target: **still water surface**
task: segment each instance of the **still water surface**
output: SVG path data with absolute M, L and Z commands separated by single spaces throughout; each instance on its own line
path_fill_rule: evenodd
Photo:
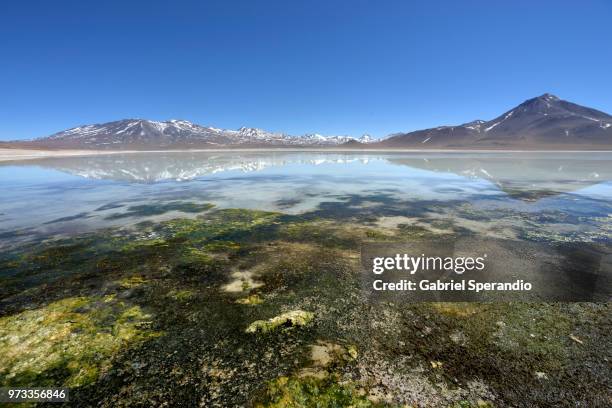
M 62 237 L 106 227 L 129 227 L 139 222 L 199 215 L 199 204 L 210 203 L 222 208 L 247 208 L 315 216 L 319 215 L 392 227 L 399 224 L 419 225 L 437 231 L 453 230 L 467 234 L 476 233 L 511 239 L 556 240 L 610 243 L 612 233 L 612 153 L 349 153 L 345 154 L 300 152 L 252 153 L 236 152 L 194 153 L 177 152 L 173 153 L 141 153 L 87 157 L 54 158 L 0 163 L 0 248 L 53 237 Z

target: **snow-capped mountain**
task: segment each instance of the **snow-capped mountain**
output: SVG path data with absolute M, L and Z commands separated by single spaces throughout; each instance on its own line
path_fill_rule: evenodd
M 178 145 L 188 145 L 198 142 L 203 142 L 210 145 L 225 144 L 231 142 L 231 136 L 225 130 L 202 126 L 183 120 L 172 120 L 163 122 L 138 119 L 127 119 L 106 123 L 81 126 L 56 133 L 48 137 L 39 139 L 35 141 L 52 145 L 68 145 L 74 147 L 114 148 L 147 146 L 152 147 L 164 147 Z
M 530 99 L 490 121 L 478 120 L 455 126 L 445 126 L 394 135 L 376 144 L 382 147 L 401 147 L 427 149 L 432 148 L 492 148 L 543 149 L 599 149 L 612 147 L 612 116 L 606 113 L 565 101 L 551 94 L 546 94 Z
M 367 134 L 363 134 L 359 139 L 357 139 L 358 142 L 366 144 L 368 143 L 372 143 L 376 141 L 371 135 Z
M 353 140 L 362 143 L 369 143 L 372 139 L 368 137 L 358 139 L 348 136 L 325 136 L 317 134 L 309 134 L 301 136 L 293 136 L 282 133 L 275 133 L 256 128 L 242 127 L 237 130 L 230 130 L 198 125 L 185 120 L 154 121 L 141 119 L 127 119 L 100 124 L 84 125 L 59 132 L 47 137 L 34 140 L 32 144 L 46 147 L 67 148 L 124 149 L 166 149 L 189 148 L 241 147 L 290 146 L 338 146 Z
M 528 100 L 492 120 L 477 120 L 454 126 L 444 126 L 405 133 L 395 133 L 383 139 L 374 139 L 366 134 L 358 138 L 347 136 L 324 136 L 316 133 L 297 136 L 247 127 L 231 130 L 199 125 L 185 120 L 154 121 L 141 119 L 128 119 L 100 124 L 84 125 L 31 141 L 0 142 L 0 146 L 34 148 L 133 150 L 163 150 L 229 148 L 310 147 L 375 148 L 448 149 L 587 150 L 612 150 L 612 116 L 606 113 L 569 102 L 548 93 Z

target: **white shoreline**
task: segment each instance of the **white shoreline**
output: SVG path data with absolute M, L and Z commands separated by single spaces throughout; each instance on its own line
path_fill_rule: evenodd
M 288 152 L 292 153 L 301 152 L 362 154 L 373 153 L 588 153 L 612 153 L 612 150 L 512 150 L 490 149 L 353 149 L 331 148 L 232 148 L 210 149 L 180 149 L 158 150 L 75 150 L 54 150 L 11 148 L 0 148 L 0 162 L 29 160 L 50 158 L 98 156 L 103 155 L 161 153 L 204 153 L 209 152 L 213 153 L 226 152 L 254 152 L 269 153 Z

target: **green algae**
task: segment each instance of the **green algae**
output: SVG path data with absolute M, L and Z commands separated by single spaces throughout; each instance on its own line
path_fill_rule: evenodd
M 3 357 L 0 362 L 0 382 L 6 386 L 43 385 L 79 387 L 96 381 L 100 374 L 110 367 L 112 357 L 128 346 L 159 335 L 160 334 L 147 329 L 151 316 L 147 314 L 139 307 L 120 302 L 111 297 L 99 298 L 74 297 L 60 300 L 41 308 L 25 311 L 15 315 L 0 318 L 0 353 Z
M 118 282 L 121 288 L 126 288 L 128 289 L 141 286 L 147 283 L 147 280 L 141 276 L 129 276 L 131 277 L 126 277 L 119 280 Z
M 92 252 L 90 248 L 91 239 L 82 239 L 80 240 L 73 240 L 57 245 L 49 245 L 45 246 L 40 250 L 30 253 L 24 254 L 22 261 L 31 269 L 57 268 L 66 266 L 77 261 L 85 260 L 88 255 Z
M 215 241 L 204 245 L 202 249 L 207 252 L 216 253 L 223 253 L 234 252 L 240 249 L 240 244 L 232 241 Z
M 59 362 L 51 361 L 40 374 L 16 371 L 9 383 L 5 372 L 0 372 L 5 383 L 25 385 L 56 384 L 58 379 L 80 386 L 101 387 L 100 395 L 88 387 L 73 394 L 85 400 L 105 401 L 107 407 L 118 401 L 107 397 L 123 389 L 117 383 L 139 391 L 122 394 L 126 405 L 153 402 L 192 405 L 178 390 L 207 405 L 245 406 L 260 385 L 291 372 L 286 388 L 271 393 L 259 403 L 277 404 L 287 392 L 289 401 L 342 407 L 344 402 L 374 404 L 361 395 L 360 385 L 343 380 L 355 374 L 356 367 L 372 373 L 370 381 L 393 379 L 382 392 L 410 402 L 405 393 L 419 393 L 403 376 L 404 370 L 422 369 L 434 391 L 442 384 L 459 389 L 452 403 L 465 404 L 496 394 L 501 405 L 544 404 L 547 395 L 564 391 L 570 401 L 592 402 L 592 390 L 605 387 L 599 347 L 605 356 L 606 333 L 594 331 L 593 325 L 606 327 L 606 309 L 586 314 L 589 305 L 570 310 L 560 305 L 516 305 L 451 304 L 389 305 L 365 301 L 360 294 L 357 247 L 366 240 L 419 239 L 432 233 L 413 227 L 386 229 L 346 222 L 244 210 L 214 210 L 193 218 L 143 224 L 124 234 L 109 230 L 90 236 L 61 241 L 14 256 L 10 254 L 0 267 L 21 279 L 31 276 L 45 277 L 11 299 L 16 308 L 4 310 L 5 320 L 30 313 L 32 298 L 38 302 L 34 310 L 45 310 L 65 298 L 88 300 L 73 313 L 84 315 L 89 324 L 70 317 L 84 327 L 75 333 L 83 346 L 98 350 L 95 358 L 81 350 Z M 320 338 L 343 347 L 342 359 L 336 358 L 336 347 L 331 348 L 335 363 L 314 369 L 326 372 L 324 378 L 301 378 L 311 345 Z M 305 319 L 308 330 L 296 330 L 292 319 L 272 321 L 279 310 L 308 311 L 318 318 Z M 261 287 L 254 289 L 247 279 L 240 280 L 241 290 L 235 294 L 222 290 L 238 273 L 253 271 Z M 109 339 L 96 340 L 92 327 L 103 333 L 115 332 L 125 339 L 120 347 L 111 347 Z M 402 359 L 404 366 L 376 371 L 376 359 Z M 482 382 L 484 389 L 473 398 L 461 394 L 474 379 Z M 170 335 L 157 338 L 150 350 L 144 341 L 162 330 Z M 69 338 L 58 337 L 54 347 L 74 347 Z M 245 327 L 253 332 L 281 335 L 244 336 Z M 205 362 L 211 369 L 210 379 L 201 373 Z M 50 325 L 47 332 L 61 334 L 61 327 Z M 585 344 L 579 344 L 568 336 L 574 332 Z M 58 285 L 49 284 L 48 276 L 58 276 Z M 195 383 L 206 383 L 206 391 L 195 387 Z M 145 364 L 149 369 L 132 368 Z
M 294 310 L 289 312 L 283 313 L 267 320 L 257 320 L 250 324 L 245 331 L 247 333 L 267 333 L 273 331 L 282 327 L 287 328 L 305 326 L 311 323 L 315 316 L 312 312 L 300 310 Z
M 258 305 L 263 303 L 263 300 L 258 294 L 248 295 L 247 297 L 236 300 L 236 303 L 245 305 L 254 306 Z
M 467 383 L 475 378 L 484 378 L 488 386 L 504 401 L 502 405 L 515 405 L 522 401 L 528 401 L 535 406 L 545 405 L 550 402 L 551 389 L 575 393 L 572 398 L 580 398 L 593 402 L 592 397 L 560 385 L 563 377 L 577 370 L 582 358 L 589 354 L 591 369 L 582 371 L 589 379 L 602 385 L 604 369 L 596 356 L 601 352 L 605 355 L 608 351 L 585 350 L 585 345 L 571 345 L 572 320 L 589 321 L 595 325 L 599 319 L 607 320 L 605 313 L 594 316 L 589 311 L 593 305 L 576 305 L 570 309 L 562 304 L 504 303 L 491 304 L 473 303 L 426 303 L 409 306 L 409 320 L 399 324 L 403 328 L 398 335 L 403 345 L 400 352 L 419 356 L 423 362 L 431 365 L 431 378 L 445 378 L 454 383 Z M 582 387 L 587 387 L 585 378 Z M 483 395 L 483 400 L 490 399 Z
M 479 401 L 475 404 L 469 401 L 460 401 L 449 406 L 449 408 L 494 408 L 493 404 L 487 401 Z
M 334 247 L 354 247 L 359 243 L 353 235 L 341 235 L 340 230 L 334 223 L 327 221 L 302 221 L 287 224 L 283 226 L 280 234 L 281 238 L 289 241 L 304 242 L 315 242 L 319 244 Z
M 405 224 L 400 224 L 397 226 L 398 232 L 398 237 L 403 238 L 421 238 L 431 236 L 431 232 L 426 228 L 422 226 L 417 225 Z
M 155 238 L 157 239 L 152 239 L 131 241 L 122 246 L 121 250 L 125 252 L 138 251 L 146 250 L 157 249 L 165 247 L 169 247 L 169 243 L 165 240 L 160 238 Z
M 370 240 L 377 240 L 375 241 L 388 240 L 395 238 L 381 231 L 374 229 L 367 229 L 365 232 L 366 237 Z
M 174 300 L 179 301 L 187 301 L 192 299 L 195 295 L 194 291 L 185 289 L 181 290 L 177 290 L 175 289 L 168 292 L 167 296 Z
M 533 362 L 533 370 L 540 369 L 557 369 L 564 365 L 568 358 L 567 340 L 571 330 L 571 317 L 561 311 L 558 306 L 549 304 L 517 303 L 484 304 L 472 303 L 444 303 L 431 305 L 438 311 L 453 318 L 455 324 L 470 340 L 468 349 L 473 349 L 474 354 L 493 348 L 498 349 L 500 353 L 510 353 L 515 356 L 514 360 L 524 360 L 519 363 L 524 367 L 529 366 L 528 361 Z
M 210 212 L 193 219 L 175 219 L 159 223 L 153 230 L 163 236 L 168 236 L 177 241 L 188 241 L 193 244 L 209 245 L 211 249 L 218 251 L 224 246 L 235 251 L 240 243 L 257 241 L 262 239 L 266 240 L 275 233 L 278 223 L 279 213 L 233 209 L 224 209 Z
M 329 248 L 333 248 L 355 250 L 359 248 L 359 245 L 365 241 L 388 241 L 397 237 L 385 231 L 355 223 L 339 223 L 332 220 L 311 219 L 313 220 L 298 219 L 282 225 L 279 230 L 279 239 L 291 242 L 314 243 Z
M 213 261 L 213 257 L 207 251 L 192 247 L 186 247 L 181 251 L 180 258 L 180 262 L 187 263 L 191 263 L 208 264 Z
M 559 309 L 549 304 L 535 304 L 516 303 L 509 307 L 497 307 L 494 313 L 496 317 L 496 328 L 490 337 L 493 343 L 506 350 L 518 351 L 522 354 L 533 356 L 540 362 L 542 368 L 551 369 L 560 367 L 569 357 L 567 345 L 567 340 L 571 332 L 571 317 L 564 313 L 559 313 Z
M 360 391 L 356 385 L 351 382 L 340 382 L 334 377 L 325 378 L 305 377 L 301 378 L 295 377 L 281 377 L 269 383 L 262 401 L 254 404 L 256 408 L 280 408 L 293 407 L 298 408 L 323 407 L 338 408 L 342 407 L 367 408 L 388 406 L 379 403 L 375 403 L 367 399 L 364 392 Z
M 347 352 L 350 358 L 355 359 L 357 359 L 358 355 L 358 351 L 356 346 L 354 345 L 351 345 L 347 346 Z

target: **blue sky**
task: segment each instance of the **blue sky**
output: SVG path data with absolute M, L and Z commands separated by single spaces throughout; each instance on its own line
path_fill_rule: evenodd
M 225 128 L 249 126 L 294 134 L 317 133 L 385 136 L 390 133 L 494 117 L 530 97 L 550 92 L 565 99 L 612 113 L 612 2 L 608 1 L 314 1 L 106 1 L 102 2 L 24 1 L 3 2 L 0 8 L 0 140 L 38 137 L 78 125 L 135 117 L 159 120 L 177 118 Z

